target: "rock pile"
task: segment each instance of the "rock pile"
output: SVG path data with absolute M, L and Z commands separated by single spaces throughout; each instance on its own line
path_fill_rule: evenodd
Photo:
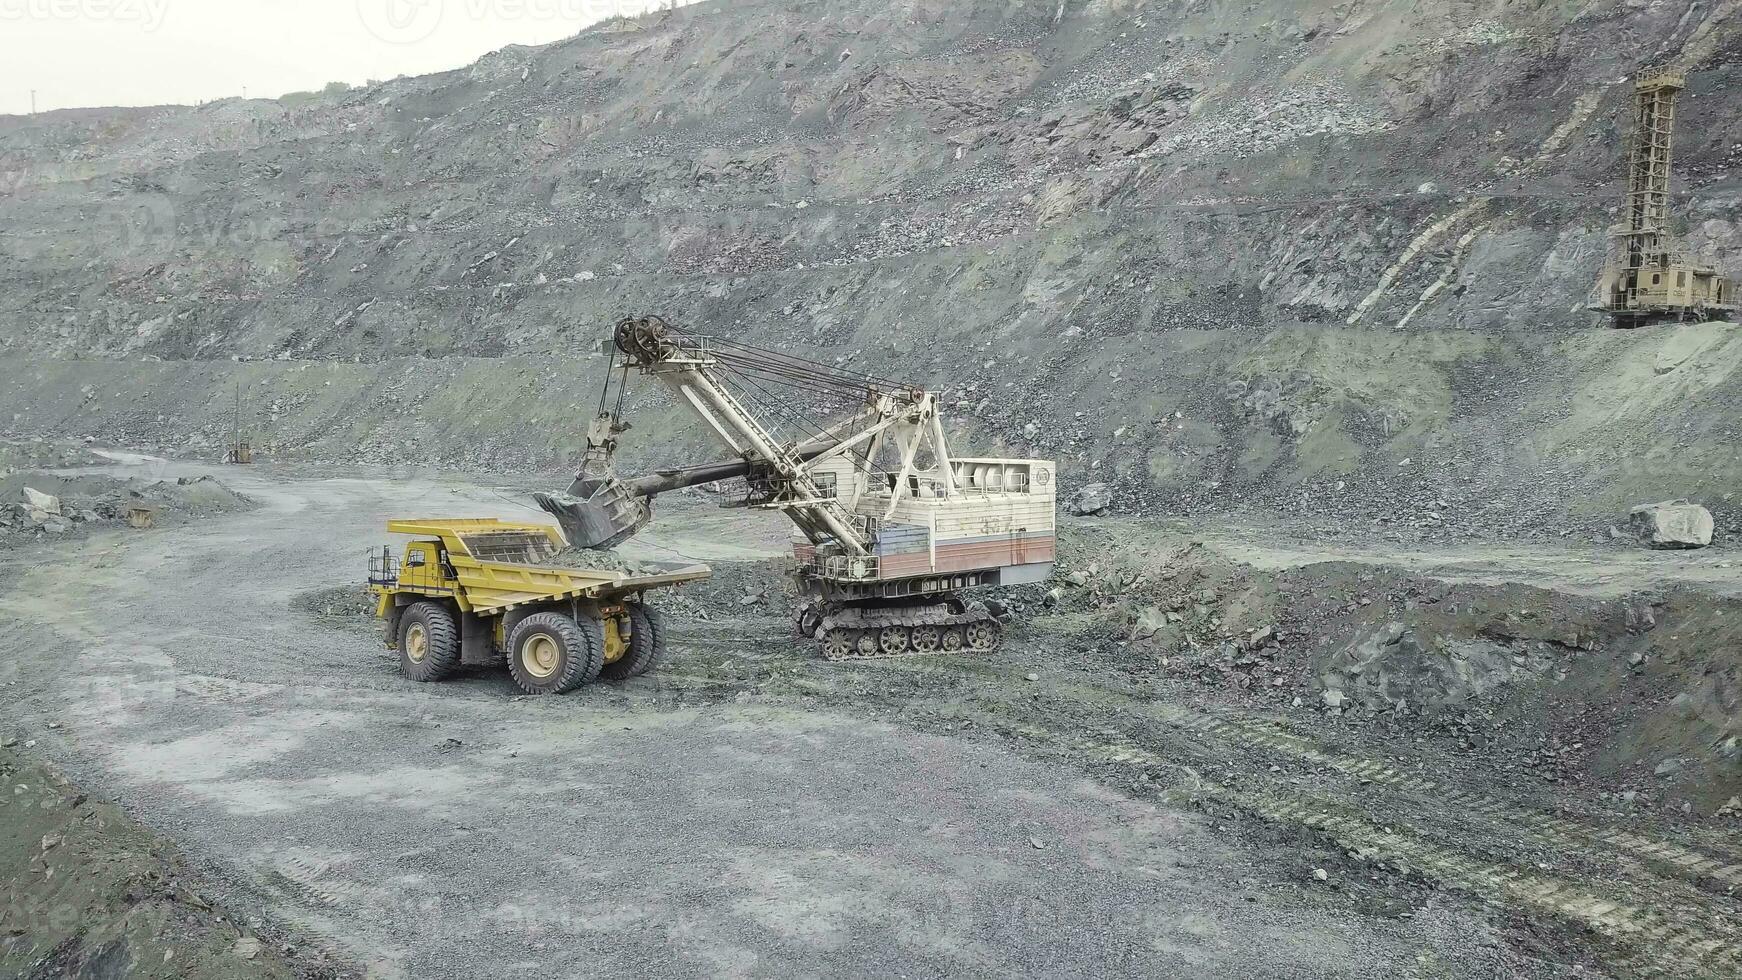
M 66 476 L 44 473 L 16 473 L 0 481 L 0 540 L 65 534 L 87 526 L 117 525 L 127 520 L 129 508 L 148 506 L 157 516 L 171 519 L 204 516 L 247 509 L 253 502 L 210 477 L 184 478 L 171 482 L 124 481 L 102 476 Z
M 641 561 L 626 558 L 614 550 L 600 550 L 571 547 L 557 552 L 539 564 L 544 567 L 555 568 L 570 568 L 621 573 L 630 576 L 640 576 L 658 574 L 668 569 L 665 563 Z
M 123 517 L 125 512 L 102 512 L 89 508 L 64 506 L 60 497 L 25 486 L 20 493 L 21 501 L 0 508 L 0 529 L 38 530 L 52 534 L 65 533 L 78 524 Z
M 1481 637 L 1424 637 L 1402 622 L 1391 622 L 1348 645 L 1325 663 L 1316 681 L 1325 708 L 1335 713 L 1357 708 L 1369 714 L 1390 713 L 1398 715 L 1455 707 L 1486 695 L 1517 679 L 1542 677 L 1552 666 L 1552 661 L 1542 655 L 1540 645 L 1510 645 Z

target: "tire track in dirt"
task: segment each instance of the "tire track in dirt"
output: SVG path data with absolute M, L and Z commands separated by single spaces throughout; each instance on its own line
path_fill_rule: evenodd
M 1622 964 L 1645 975 L 1728 977 L 1742 969 L 1742 932 L 1726 921 L 1728 910 L 1702 909 L 1712 914 L 1705 924 L 1650 907 L 1645 896 L 1608 897 L 1566 879 L 1475 856 L 1349 815 L 1336 813 L 1332 801 L 1311 798 L 1289 799 L 1198 781 L 1190 792 L 1274 822 L 1296 825 L 1322 833 L 1346 849 L 1360 851 L 1409 868 L 1499 909 L 1527 908 L 1588 929 L 1622 946 Z M 1049 729 L 988 719 L 987 726 L 1070 754 L 1142 769 L 1179 769 L 1179 762 L 1132 744 L 1062 734 Z
M 1694 845 L 1661 840 L 1632 830 L 1554 814 L 1399 769 L 1384 761 L 1345 750 L 1327 748 L 1306 737 L 1290 732 L 1274 719 L 1241 715 L 1209 708 L 1159 702 L 1109 689 L 1052 680 L 1047 690 L 1089 701 L 1116 699 L 1133 712 L 1199 737 L 1304 762 L 1383 789 L 1413 795 L 1465 823 L 1479 823 L 1484 831 L 1509 837 L 1526 836 L 1540 843 L 1572 853 L 1588 853 L 1594 846 L 1623 859 L 1642 863 L 1642 872 L 1699 889 L 1700 901 L 1742 898 L 1742 851 L 1709 841 Z M 937 666 L 934 658 L 908 658 L 883 662 L 887 669 L 909 674 L 924 674 L 959 683 L 965 675 L 976 675 L 989 684 L 1009 683 L 1010 676 L 969 663 Z M 717 676 L 661 671 L 659 678 L 684 685 L 720 689 L 725 682 Z M 843 696 L 837 689 L 817 687 L 806 694 L 830 694 L 833 701 Z M 704 637 L 686 637 L 686 645 L 713 646 Z M 1731 896 L 1709 888 L 1713 884 L 1731 890 Z M 763 693 L 778 694 L 764 685 Z
M 1025 716 L 959 702 L 952 709 L 983 730 L 1072 759 L 1139 770 L 1133 777 L 1155 770 L 1191 773 L 1190 792 L 1159 787 L 1156 791 L 1211 800 L 1270 822 L 1308 829 L 1368 858 L 1408 869 L 1502 911 L 1526 910 L 1597 933 L 1616 948 L 1607 960 L 1641 976 L 1722 977 L 1742 972 L 1742 930 L 1731 923 L 1736 911 L 1729 901 L 1681 881 L 1653 876 L 1642 882 L 1618 876 L 1597 886 L 1574 878 L 1475 853 L 1389 825 L 1381 826 L 1341 800 L 1305 791 L 1278 792 L 1275 787 L 1248 789 L 1205 782 L 1179 759 L 1130 742 L 1067 732 Z M 1487 829 L 1504 837 L 1529 836 L 1580 852 L 1597 843 L 1627 857 L 1641 857 L 1681 878 L 1705 873 L 1717 878 L 1737 873 L 1713 857 L 1682 846 L 1534 812 L 1399 770 L 1379 761 L 1328 750 L 1262 722 L 1173 705 L 1156 705 L 1114 692 L 1076 686 L 1096 699 L 1110 696 L 1134 703 L 1146 718 L 1183 731 L 1208 746 L 1213 740 L 1305 761 L 1389 790 L 1431 794 L 1438 804 L 1493 825 Z M 850 712 L 864 707 L 864 697 L 839 687 L 837 678 L 816 679 L 784 674 L 753 685 L 765 696 L 781 697 L 783 689 Z M 944 675 L 962 681 L 961 666 L 932 667 L 906 659 L 879 665 L 895 673 Z M 663 679 L 680 688 L 700 681 L 717 691 L 717 678 L 668 672 Z M 905 710 L 927 711 L 926 706 L 910 702 Z
M 1054 682 L 1050 689 L 1088 700 L 1115 699 L 1149 718 L 1198 735 L 1211 736 L 1244 747 L 1286 756 L 1387 788 L 1429 796 L 1435 805 L 1463 815 L 1474 814 L 1489 819 L 1491 828 L 1526 831 L 1544 843 L 1577 852 L 1599 843 L 1618 856 L 1649 862 L 1659 873 L 1698 885 L 1703 878 L 1742 891 L 1742 852 L 1712 843 L 1691 846 L 1662 841 L 1627 830 L 1554 815 L 1440 781 L 1400 771 L 1386 762 L 1343 750 L 1328 749 L 1305 737 L 1289 732 L 1273 719 L 1239 715 L 1207 708 L 1160 703 L 1093 686 Z M 904 669 L 930 671 L 934 668 L 904 665 Z

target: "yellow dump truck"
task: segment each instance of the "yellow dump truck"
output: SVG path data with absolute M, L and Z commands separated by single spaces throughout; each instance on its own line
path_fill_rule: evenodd
M 399 654 L 399 669 L 409 679 L 422 682 L 442 681 L 465 666 L 499 664 L 505 657 L 515 682 L 529 694 L 565 693 L 599 678 L 621 679 L 642 675 L 664 654 L 664 636 L 660 616 L 644 602 L 648 592 L 709 578 L 711 570 L 700 564 L 641 564 L 634 572 L 562 567 L 550 564 L 566 543 L 556 526 L 485 519 L 432 519 L 390 521 L 388 531 L 413 537 L 396 557 L 388 546 L 370 554 L 369 590 L 378 597 L 377 616 L 386 622 L 385 643 Z

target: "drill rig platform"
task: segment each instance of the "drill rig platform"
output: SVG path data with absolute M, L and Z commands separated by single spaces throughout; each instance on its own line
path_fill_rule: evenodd
M 937 393 L 721 338 L 687 335 L 658 317 L 627 318 L 617 325 L 600 414 L 589 429 L 587 460 L 567 495 L 536 495 L 541 506 L 558 519 L 573 546 L 611 548 L 651 520 L 651 499 L 660 492 L 741 476 L 748 489 L 740 506 L 782 511 L 794 524 L 795 575 L 801 597 L 795 619 L 800 634 L 820 639 L 825 656 L 839 660 L 997 649 L 1003 627 L 986 605 L 963 597 L 964 590 L 1042 582 L 1050 576 L 1055 560 L 1056 464 L 1050 460 L 952 456 Z M 623 480 L 611 468 L 618 436 L 627 429 L 621 409 L 630 368 L 662 382 L 733 454 L 729 460 Z M 614 409 L 609 409 L 613 375 L 621 365 Z

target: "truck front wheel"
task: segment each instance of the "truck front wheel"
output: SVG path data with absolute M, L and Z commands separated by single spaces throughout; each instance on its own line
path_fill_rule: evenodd
M 599 624 L 594 621 L 579 622 L 561 613 L 550 612 L 536 614 L 521 621 L 511 633 L 508 644 L 508 664 L 515 683 L 528 694 L 557 694 L 566 693 L 596 678 L 603 664 L 604 643 Z
M 417 602 L 406 608 L 398 618 L 398 638 L 399 668 L 403 676 L 417 682 L 433 682 L 446 679 L 460 669 L 461 657 L 457 626 L 451 613 L 442 605 L 432 602 Z

